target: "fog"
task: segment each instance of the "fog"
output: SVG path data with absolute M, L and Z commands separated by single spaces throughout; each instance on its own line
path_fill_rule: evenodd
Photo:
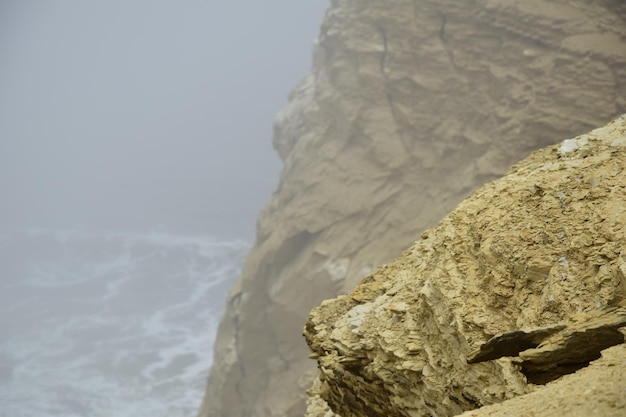
M 239 274 L 253 238 L 257 214 L 277 184 L 281 164 L 271 145 L 273 116 L 286 105 L 288 92 L 309 71 L 311 50 L 326 4 L 325 0 L 245 2 L 137 0 L 0 0 L 0 335 L 0 415 L 16 417 L 60 416 L 164 417 L 197 415 L 212 359 L 212 347 L 228 289 Z
M 296 2 L 287 0 L 227 2 L 210 1 L 120 0 L 94 1 L 72 0 L 41 1 L 2 0 L 0 10 L 0 230 L 31 228 L 86 230 L 160 231 L 252 239 L 256 216 L 276 185 L 281 164 L 271 146 L 271 126 L 274 115 L 284 106 L 289 91 L 310 67 L 310 46 L 316 35 L 327 2 L 320 0 Z

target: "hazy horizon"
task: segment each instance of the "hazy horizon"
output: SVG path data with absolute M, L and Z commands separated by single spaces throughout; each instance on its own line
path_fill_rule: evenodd
M 316 38 L 327 1 L 299 3 L 285 1 L 230 3 L 147 1 L 82 2 L 78 1 L 33 2 L 5 0 L 0 7 L 0 189 L 4 198 L 0 214 L 0 231 L 35 228 L 93 229 L 176 232 L 252 239 L 258 210 L 267 202 L 276 185 L 281 164 L 271 144 L 272 122 L 276 113 L 286 105 L 288 93 L 309 70 L 312 41 Z

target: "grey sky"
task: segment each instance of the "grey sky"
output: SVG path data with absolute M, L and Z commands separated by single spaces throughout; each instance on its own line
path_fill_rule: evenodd
M 271 146 L 271 126 L 274 115 L 285 105 L 288 92 L 310 68 L 310 45 L 316 36 L 327 0 L 271 0 L 267 1 L 159 0 L 0 0 L 0 230 L 25 227 L 97 228 L 141 231 L 154 229 L 225 236 L 252 237 L 256 215 L 276 185 L 280 163 Z

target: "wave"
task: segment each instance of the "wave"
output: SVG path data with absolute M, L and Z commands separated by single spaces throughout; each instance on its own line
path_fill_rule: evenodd
M 0 345 L 0 402 L 3 414 L 14 417 L 71 416 L 192 416 L 199 406 L 212 356 L 212 346 L 228 289 L 239 274 L 250 243 L 239 240 L 222 241 L 211 237 L 173 235 L 161 233 L 88 233 L 67 231 L 30 230 L 0 236 L 0 331 L 3 335 Z

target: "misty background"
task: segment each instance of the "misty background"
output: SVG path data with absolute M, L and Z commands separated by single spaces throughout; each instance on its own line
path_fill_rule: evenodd
M 326 2 L 322 0 L 294 1 L 287 0 L 227 2 L 208 0 L 167 1 L 163 0 L 103 1 L 65 0 L 1 0 L 0 9 L 0 230 L 14 230 L 26 227 L 90 230 L 157 230 L 252 239 L 256 216 L 276 185 L 281 164 L 271 145 L 272 119 L 285 104 L 288 92 L 308 71 L 310 64 L 310 46 L 317 35 Z
M 277 184 L 281 163 L 271 146 L 273 116 L 286 105 L 288 93 L 309 70 L 312 43 L 316 36 L 327 1 L 253 1 L 227 2 L 191 0 L 0 0 L 0 336 L 0 415 L 15 417 L 165 417 L 197 415 L 213 355 L 212 347 L 229 288 L 240 272 L 254 235 L 256 218 Z

